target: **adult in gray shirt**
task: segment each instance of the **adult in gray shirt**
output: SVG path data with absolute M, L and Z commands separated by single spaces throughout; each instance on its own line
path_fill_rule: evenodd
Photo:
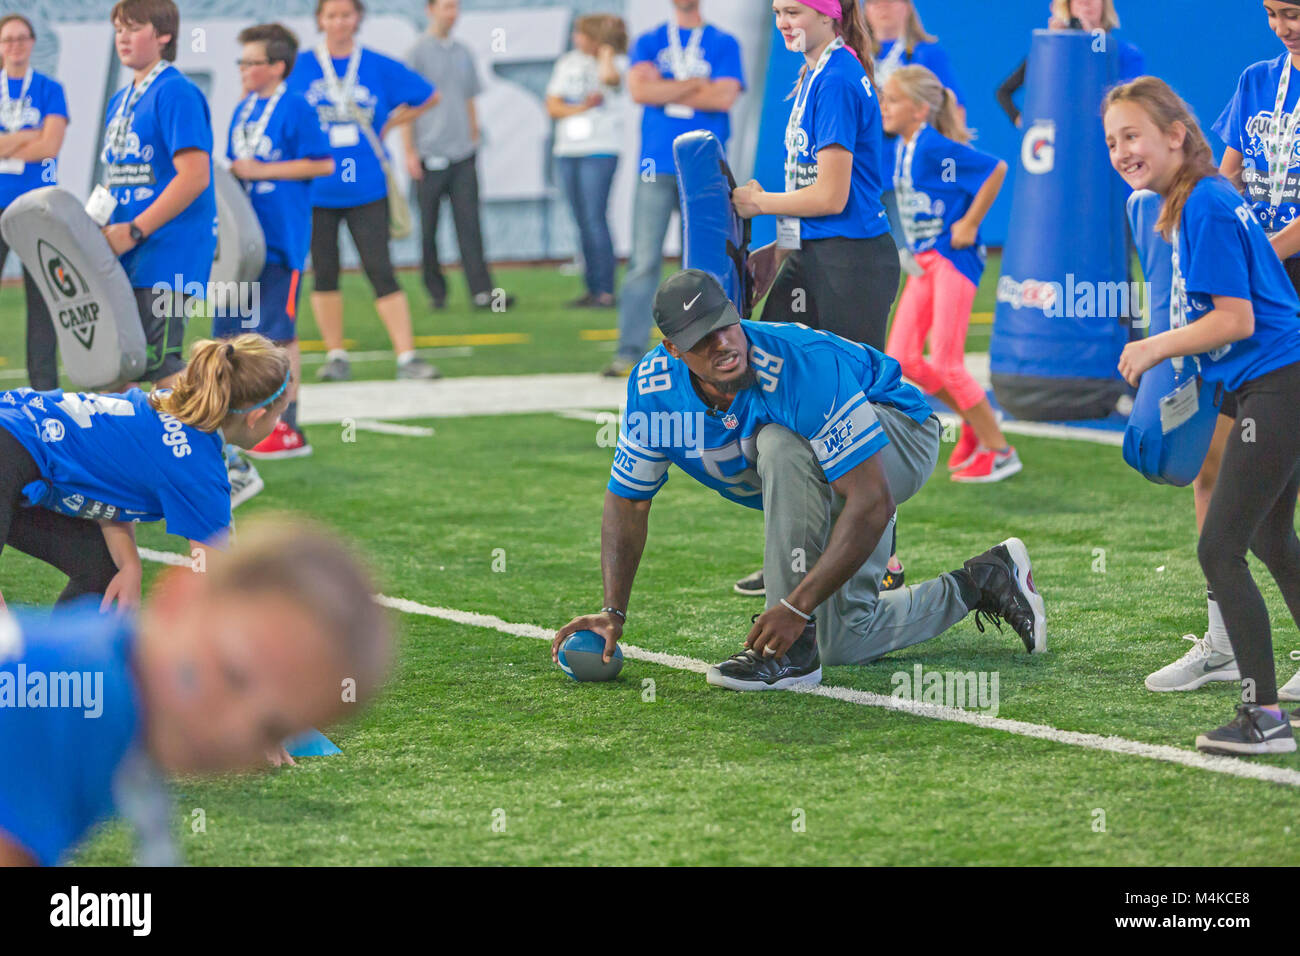
M 459 15 L 459 0 L 428 0 L 429 29 L 408 54 L 407 65 L 435 85 L 442 95 L 441 102 L 405 128 L 407 170 L 416 184 L 422 224 L 424 282 L 434 309 L 445 308 L 448 288 L 438 260 L 437 229 L 442 197 L 449 197 L 463 267 L 474 308 L 503 310 L 514 302 L 513 296 L 494 296 L 494 285 L 484 257 L 480 219 L 480 206 L 476 158 L 480 132 L 473 100 L 482 90 L 470 48 L 450 36 Z

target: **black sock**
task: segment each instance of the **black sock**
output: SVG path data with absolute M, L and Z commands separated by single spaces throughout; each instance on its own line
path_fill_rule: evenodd
M 968 611 L 974 610 L 979 605 L 981 598 L 981 591 L 974 581 L 969 571 L 964 568 L 949 572 L 958 585 L 962 600 L 967 606 Z
M 281 416 L 281 420 L 290 428 L 296 431 L 298 430 L 297 423 L 297 401 L 295 400 L 290 402 Z

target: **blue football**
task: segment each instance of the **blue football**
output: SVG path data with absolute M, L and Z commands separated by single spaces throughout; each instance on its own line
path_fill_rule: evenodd
M 591 630 L 581 630 L 569 636 L 562 644 L 558 652 L 559 666 L 568 676 L 577 681 L 609 681 L 617 676 L 623 665 L 622 649 L 616 646 L 614 655 L 608 663 L 604 663 L 605 638 Z

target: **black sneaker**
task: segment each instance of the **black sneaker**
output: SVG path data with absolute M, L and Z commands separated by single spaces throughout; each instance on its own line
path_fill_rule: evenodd
M 904 586 L 905 569 L 901 568 L 896 572 L 887 568 L 885 574 L 881 580 L 880 590 L 882 593 L 899 589 Z
M 1280 719 L 1255 704 L 1237 704 L 1237 717 L 1228 723 L 1209 733 L 1198 735 L 1196 742 L 1197 749 L 1205 753 L 1228 755 L 1249 755 L 1287 753 L 1295 752 L 1296 746 L 1290 721 L 1285 711 Z
M 573 309 L 593 308 L 595 301 L 595 297 L 589 293 L 570 301 L 566 303 L 566 308 Z
M 1001 631 L 1001 621 L 1005 620 L 1021 638 L 1030 653 L 1042 653 L 1047 649 L 1044 601 L 1034 587 L 1031 562 L 1022 540 L 1012 537 L 980 555 L 965 562 L 964 566 L 981 592 L 981 599 L 975 610 L 975 622 L 982 634 L 985 629 L 981 620 L 982 614 Z
M 737 581 L 734 586 L 734 591 L 740 595 L 752 597 L 764 597 L 766 593 L 762 569 L 761 569 Z
M 709 668 L 706 678 L 708 684 L 738 691 L 758 691 L 787 689 L 799 685 L 815 685 L 820 683 L 822 674 L 816 638 L 816 622 L 810 622 L 800 636 L 784 655 L 772 656 L 756 653 L 749 649 Z

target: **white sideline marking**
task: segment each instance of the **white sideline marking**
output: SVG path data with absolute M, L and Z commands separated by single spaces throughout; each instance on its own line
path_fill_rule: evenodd
M 452 346 L 431 348 L 417 349 L 417 354 L 426 358 L 449 357 L 469 357 L 475 352 L 472 346 Z M 395 353 L 391 350 L 348 352 L 349 360 L 356 363 L 371 361 L 395 361 Z M 301 354 L 301 361 L 305 365 L 323 364 L 329 356 L 324 352 L 307 352 Z
M 1120 737 L 1062 730 L 1049 726 L 991 716 L 946 706 L 906 700 L 866 691 L 822 684 L 812 687 L 795 687 L 794 691 L 859 705 L 897 711 L 937 720 L 960 723 L 1061 744 L 1129 756 L 1135 756 L 1243 778 L 1300 787 L 1300 771 L 1249 762 L 1238 758 L 1207 755 L 1166 745 L 1149 744 Z M 376 595 L 376 602 L 400 612 L 436 618 L 458 624 L 495 630 L 509 635 L 551 641 L 555 632 L 535 625 L 508 622 L 495 616 L 425 605 L 405 599 Z M 659 653 L 621 642 L 624 657 L 703 675 L 711 665 L 707 662 L 683 656 Z M 141 558 L 179 566 L 189 565 L 190 561 L 185 555 L 140 548 Z
M 432 437 L 435 433 L 434 428 L 422 426 L 412 426 L 372 420 L 359 420 L 355 422 L 356 429 L 385 434 L 396 435 L 410 437 Z

